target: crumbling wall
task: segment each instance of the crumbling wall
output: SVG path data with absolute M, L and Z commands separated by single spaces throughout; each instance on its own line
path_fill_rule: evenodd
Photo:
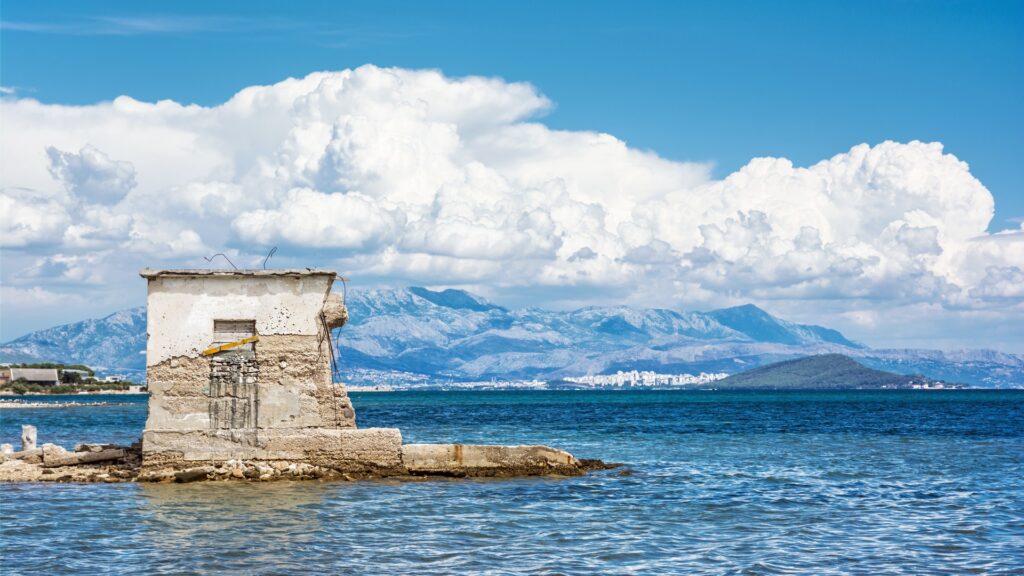
M 273 403 L 273 398 L 280 399 L 277 407 L 266 413 L 261 423 L 264 427 L 324 426 L 329 427 L 356 427 L 354 410 L 344 385 L 332 383 L 330 360 L 331 350 L 324 336 L 273 335 L 262 336 L 257 344 L 261 370 L 260 379 L 261 393 L 267 394 L 267 401 Z M 296 400 L 294 395 L 298 395 L 299 406 L 293 405 Z
M 354 429 L 356 425 L 354 409 L 343 385 L 332 383 L 327 345 L 317 336 L 269 335 L 260 337 L 253 352 L 234 353 L 224 352 L 209 356 L 175 358 L 151 367 L 148 372 L 151 386 L 150 411 L 144 436 L 144 456 L 148 464 L 158 451 L 180 453 L 182 459 L 214 459 L 218 458 L 261 459 L 305 458 L 305 451 L 294 451 L 294 438 L 305 437 L 307 443 L 315 448 L 319 429 Z M 208 446 L 209 450 L 200 450 L 205 456 L 185 457 L 198 446 Z M 317 454 L 329 453 L 335 450 L 328 445 Z
M 147 384 L 150 394 L 146 431 L 183 430 L 206 430 L 210 428 L 208 387 L 211 370 L 211 358 L 197 356 L 172 358 L 158 364 L 149 366 L 147 370 Z
M 227 429 L 243 429 L 256 428 L 259 419 L 260 399 L 258 383 L 259 369 L 254 351 L 250 350 L 235 351 L 230 350 L 211 356 L 211 370 L 208 389 L 210 426 L 212 430 Z

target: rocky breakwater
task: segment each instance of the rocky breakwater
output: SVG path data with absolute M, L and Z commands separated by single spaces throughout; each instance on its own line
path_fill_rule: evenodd
M 9 443 L 0 447 L 0 482 L 166 482 L 227 481 L 322 480 L 348 481 L 385 478 L 408 479 L 443 477 L 450 478 L 544 476 L 578 476 L 590 471 L 617 467 L 597 460 L 577 459 L 568 452 L 544 446 L 512 446 L 445 444 L 399 444 L 396 451 L 389 447 L 378 455 L 361 460 L 326 458 L 319 462 L 305 458 L 301 461 L 280 459 L 262 460 L 233 459 L 222 461 L 192 462 L 185 466 L 178 462 L 164 466 L 143 465 L 140 445 L 78 444 L 72 452 L 52 443 L 36 447 L 36 432 L 33 426 L 24 426 L 21 451 L 15 451 Z
M 539 445 L 514 446 L 450 444 L 407 444 L 402 446 L 402 456 L 403 466 L 408 474 L 419 476 L 475 477 L 504 477 L 553 475 L 568 476 L 580 475 L 590 470 L 613 468 L 618 465 L 604 463 L 600 460 L 578 459 L 566 451 Z
M 22 429 L 21 450 L 15 452 L 11 444 L 0 445 L 0 481 L 26 482 L 37 481 L 72 482 L 120 482 L 136 480 L 141 462 L 141 449 L 138 443 L 128 446 L 105 444 L 78 444 L 72 452 L 61 446 L 49 443 L 36 447 L 37 433 L 35 426 L 25 425 Z

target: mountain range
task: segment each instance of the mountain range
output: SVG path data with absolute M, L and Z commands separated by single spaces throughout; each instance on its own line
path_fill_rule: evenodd
M 1024 384 L 1024 356 L 988 350 L 941 351 L 920 349 L 873 349 L 848 339 L 839 332 L 825 327 L 787 322 L 751 304 L 705 312 L 683 312 L 666 309 L 641 309 L 624 306 L 587 307 L 569 311 L 554 311 L 537 308 L 508 309 L 462 290 L 436 291 L 413 287 L 401 289 L 349 290 L 347 298 L 351 321 L 334 335 L 340 355 L 341 379 L 354 384 L 391 384 L 482 380 L 546 379 L 630 370 L 649 370 L 662 373 L 737 372 L 802 356 L 839 352 L 871 368 L 987 387 L 1010 387 Z M 0 345 L 0 362 L 62 361 L 88 364 L 103 374 L 124 374 L 140 380 L 145 372 L 146 315 L 144 306 L 120 311 L 103 318 L 86 320 L 31 333 Z

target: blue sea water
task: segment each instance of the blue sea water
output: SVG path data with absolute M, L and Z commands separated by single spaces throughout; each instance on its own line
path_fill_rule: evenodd
M 578 455 L 625 463 L 624 468 L 564 479 L 248 483 L 160 484 L 0 484 L 0 571 L 4 574 L 169 574 L 252 573 L 427 574 L 456 573 L 565 574 L 1024 574 L 1024 391 L 744 392 L 705 391 L 531 392 L 419 392 L 352 394 L 360 426 L 399 426 L 408 442 L 542 443 L 565 448 Z M 21 423 L 37 424 L 41 442 L 133 441 L 146 421 L 144 399 L 118 396 L 108 399 L 128 406 L 0 411 L 0 442 L 17 442 Z

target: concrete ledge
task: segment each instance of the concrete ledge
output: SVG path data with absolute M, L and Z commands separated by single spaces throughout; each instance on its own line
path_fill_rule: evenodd
M 230 270 L 222 269 L 158 269 L 144 268 L 138 273 L 142 277 L 148 279 L 163 277 L 227 276 L 242 276 L 267 277 L 284 276 L 288 277 L 323 276 L 337 277 L 336 271 L 317 269 L 234 269 Z
M 266 461 L 281 460 L 304 462 L 337 469 L 397 468 L 402 466 L 401 432 L 394 428 L 308 428 L 298 429 L 227 431 L 145 431 L 143 438 L 143 463 L 144 467 L 159 466 L 193 465 L 186 463 L 238 460 Z
M 578 475 L 585 471 L 580 462 L 568 452 L 540 445 L 516 446 L 447 444 L 408 444 L 401 447 L 403 464 L 410 474 L 429 475 L 475 476 L 522 476 L 555 474 L 568 475 Z
M 434 477 L 459 477 L 577 476 L 592 470 L 605 470 L 619 466 L 594 460 L 576 459 L 566 452 L 542 446 L 494 446 L 443 444 L 418 444 L 402 446 L 400 433 L 397 429 L 328 430 L 315 441 L 321 452 L 307 453 L 300 459 L 237 459 L 185 460 L 182 451 L 149 452 L 146 456 L 145 463 L 141 462 L 141 446 L 80 445 L 73 454 L 52 443 L 31 451 L 3 455 L 0 465 L 0 482 L 191 482 L 195 481 L 352 480 L 390 478 L 405 480 L 419 480 Z M 278 442 L 306 441 L 310 435 L 300 438 L 277 438 Z
M 402 465 L 402 438 L 398 428 L 344 428 L 332 429 L 316 428 L 312 434 L 292 439 L 279 439 L 284 448 L 290 449 L 292 444 L 306 447 L 306 462 L 343 471 L 363 471 L 375 469 L 400 469 Z

